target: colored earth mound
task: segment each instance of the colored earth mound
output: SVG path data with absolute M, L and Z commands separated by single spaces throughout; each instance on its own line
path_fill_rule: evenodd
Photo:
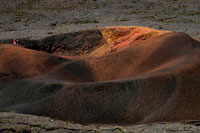
M 122 124 L 155 122 L 164 121 L 174 121 L 193 120 L 200 119 L 200 88 L 200 41 L 197 40 L 184 33 L 178 33 L 166 31 L 158 31 L 153 29 L 141 27 L 110 27 L 102 29 L 89 30 L 52 36 L 41 40 L 21 40 L 23 47 L 6 44 L 0 45 L 0 109 L 3 111 L 15 111 L 21 113 L 48 116 L 54 118 L 86 124 L 91 123 L 118 123 Z

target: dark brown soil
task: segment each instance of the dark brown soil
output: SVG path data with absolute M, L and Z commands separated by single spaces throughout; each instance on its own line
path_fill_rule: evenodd
M 57 55 L 62 55 L 68 56 L 68 55 L 72 56 L 79 55 L 79 56 L 87 54 L 97 47 L 105 43 L 106 43 L 99 29 L 92 29 L 90 30 L 86 30 L 77 32 L 54 35 L 43 39 L 37 40 L 23 39 L 19 39 L 20 45 L 26 48 L 32 49 L 35 50 L 44 51 L 49 53 L 53 53 Z M 9 39 L 5 40 L 1 40 L 1 44 L 2 43 L 12 44 L 13 39 Z

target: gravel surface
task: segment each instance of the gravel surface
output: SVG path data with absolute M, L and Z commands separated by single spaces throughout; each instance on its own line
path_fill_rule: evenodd
M 38 39 L 55 34 L 71 32 L 91 28 L 101 28 L 111 26 L 140 26 L 149 27 L 161 30 L 168 30 L 180 32 L 185 32 L 200 39 L 200 1 L 198 0 L 129 0 L 85 0 L 87 1 L 79 0 L 74 1 L 70 0 L 59 0 L 55 1 L 51 0 L 50 1 L 44 0 L 22 0 L 18 1 L 10 0 L 0 1 L 0 39 L 17 38 L 27 38 Z
M 155 123 L 139 125 L 120 126 L 116 125 L 83 125 L 72 123 L 74 122 L 55 120 L 53 119 L 48 117 L 36 116 L 31 115 L 19 114 L 12 112 L 8 113 L 2 112 L 0 114 L 0 132 L 2 133 L 13 132 L 24 133 L 35 132 L 44 133 L 48 132 L 55 133 L 61 132 L 76 133 L 88 132 L 86 133 L 99 133 L 97 132 L 106 133 L 127 133 L 159 133 L 199 133 L 200 131 L 200 127 L 198 126 L 200 121 L 181 122 L 177 123 L 169 123 L 165 122 L 159 123 Z

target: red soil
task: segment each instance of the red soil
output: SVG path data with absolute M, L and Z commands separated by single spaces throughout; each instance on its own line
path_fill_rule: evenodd
M 3 76 L 0 76 L 0 81 L 2 80 L 4 81 L 28 77 L 31 77 L 39 75 L 43 73 L 48 72 L 53 69 L 60 63 L 64 61 L 62 58 L 50 55 L 44 52 L 35 51 L 28 49 L 23 48 L 12 45 L 0 45 L 0 74 Z
M 123 124 L 132 123 L 139 123 L 163 121 L 176 121 L 196 119 L 200 119 L 200 106 L 199 102 L 200 98 L 200 64 L 199 60 L 200 56 L 200 42 L 183 33 L 154 32 L 153 34 L 147 30 L 137 32 L 132 30 L 127 33 L 127 29 L 119 33 L 121 37 L 116 37 L 109 42 L 107 42 L 110 46 L 111 42 L 117 42 L 114 48 L 119 49 L 105 56 L 95 57 L 83 57 L 79 58 L 69 57 L 62 58 L 42 52 L 27 49 L 8 45 L 0 45 L 0 81 L 2 82 L 0 88 L 0 109 L 7 111 L 14 110 L 18 112 L 49 116 L 56 118 L 84 123 L 119 123 Z M 13 74 L 18 75 L 7 78 L 6 74 Z M 116 29 L 115 34 L 121 30 Z M 108 37 L 104 36 L 106 41 Z M 12 91 L 17 90 L 17 92 Z

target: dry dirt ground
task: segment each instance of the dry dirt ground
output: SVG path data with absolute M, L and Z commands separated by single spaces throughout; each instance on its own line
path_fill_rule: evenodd
M 200 1 L 198 0 L 75 0 L 77 1 L 69 0 L 55 0 L 57 1 L 49 0 L 22 0 L 18 1 L 12 0 L 5 0 L 7 1 L 0 0 L 0 39 L 17 38 L 24 38 L 28 37 L 33 39 L 37 39 L 52 35 L 53 34 L 64 33 L 82 30 L 82 29 L 97 28 L 101 28 L 111 26 L 143 26 L 161 30 L 168 30 L 173 31 L 184 32 L 192 36 L 200 37 Z

